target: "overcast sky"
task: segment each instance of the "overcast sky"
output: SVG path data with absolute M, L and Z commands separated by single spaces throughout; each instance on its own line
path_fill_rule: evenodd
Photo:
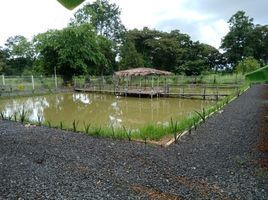
M 122 11 L 122 20 L 124 25 L 129 29 L 137 28 L 140 29 L 146 26 L 150 28 L 154 28 L 159 30 L 168 31 L 178 29 L 183 33 L 189 34 L 194 41 L 198 40 L 201 42 L 209 44 L 218 48 L 222 38 L 228 31 L 228 26 L 227 21 L 237 10 L 246 10 L 246 14 L 254 19 L 254 24 L 268 24 L 268 0 L 110 0 L 118 5 Z M 76 10 L 82 7 L 82 5 L 72 11 L 66 9 L 55 0 L 6 0 L 1 2 L 0 7 L 0 46 L 3 46 L 8 37 L 18 35 L 23 35 L 30 39 L 34 35 L 47 31 L 49 29 L 60 29 L 66 26 Z M 91 2 L 94 0 L 88 0 L 85 2 Z

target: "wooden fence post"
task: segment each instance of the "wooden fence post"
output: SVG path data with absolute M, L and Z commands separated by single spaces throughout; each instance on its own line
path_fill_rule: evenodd
M 206 98 L 206 85 L 204 85 L 203 98 L 204 101 Z
M 2 82 L 4 86 L 5 84 L 5 77 L 3 73 L 2 78 Z
M 216 87 L 216 95 L 217 93 L 216 99 L 218 102 L 219 97 L 218 84 Z
M 31 78 L 32 82 L 32 89 L 34 90 L 35 89 L 34 78 L 32 74 Z
M 128 88 L 128 76 L 126 76 L 126 85 L 125 92 L 125 96 L 127 96 Z

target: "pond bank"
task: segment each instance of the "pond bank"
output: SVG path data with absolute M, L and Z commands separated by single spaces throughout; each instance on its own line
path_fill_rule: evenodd
M 190 135 L 186 135 L 179 144 L 175 144 L 165 148 L 116 140 L 95 138 L 81 134 L 40 127 L 26 127 L 18 123 L 6 121 L 0 121 L 0 198 L 7 199 L 50 199 L 154 199 L 268 199 L 268 179 L 256 161 L 263 155 L 255 148 L 264 104 L 262 96 L 266 88 L 262 85 L 256 85 L 224 108 L 224 112 L 216 115 L 209 119 Z

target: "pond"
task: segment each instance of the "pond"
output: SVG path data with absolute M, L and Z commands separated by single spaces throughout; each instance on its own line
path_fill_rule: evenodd
M 53 125 L 58 126 L 62 121 L 66 128 L 71 128 L 74 120 L 79 121 L 78 127 L 82 128 L 84 124 L 91 124 L 96 127 L 111 126 L 111 125 L 117 128 L 124 126 L 128 128 L 135 129 L 140 128 L 146 124 L 150 123 L 154 124 L 163 125 L 168 124 L 171 118 L 178 121 L 196 111 L 199 111 L 215 103 L 215 101 L 172 98 L 147 98 L 121 97 L 103 94 L 83 93 L 66 93 L 62 94 L 55 94 L 40 96 L 9 99 L 0 100 L 0 111 L 4 111 L 6 116 L 14 116 L 14 113 L 20 113 L 24 107 L 26 111 L 28 120 L 37 122 L 40 118 L 44 124 L 49 122 Z

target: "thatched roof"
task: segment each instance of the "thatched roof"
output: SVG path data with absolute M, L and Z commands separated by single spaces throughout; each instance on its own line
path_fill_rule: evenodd
M 120 77 L 127 76 L 139 76 L 156 75 L 173 75 L 173 73 L 166 71 L 159 70 L 151 68 L 134 68 L 132 69 L 125 70 L 119 71 L 114 73 L 115 76 L 122 76 Z

